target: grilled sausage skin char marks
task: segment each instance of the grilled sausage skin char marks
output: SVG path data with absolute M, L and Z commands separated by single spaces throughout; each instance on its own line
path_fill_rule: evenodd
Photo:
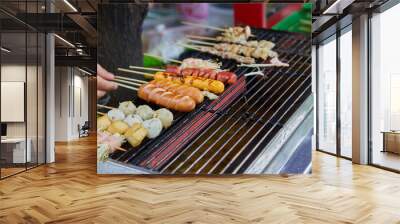
M 175 83 L 183 85 L 184 84 L 200 89 L 200 90 L 209 91 L 216 94 L 220 94 L 220 93 L 224 92 L 225 88 L 223 82 L 216 80 L 209 79 L 201 77 L 185 76 L 187 77 L 180 77 L 170 73 L 164 72 L 157 72 L 154 76 L 154 80 L 167 80 L 172 82 Z
M 188 76 L 199 77 L 216 80 L 220 81 L 226 84 L 233 84 L 237 81 L 237 77 L 234 73 L 226 71 L 218 71 L 213 69 L 197 68 L 185 68 L 181 69 L 177 66 L 174 66 L 168 65 L 165 72 L 170 73 L 175 75 L 179 75 L 184 77 Z
M 189 112 L 195 109 L 196 103 L 191 97 L 178 94 L 168 91 L 155 85 L 151 83 L 149 83 L 141 86 L 138 91 L 138 97 L 148 102 L 152 103 L 174 110 L 182 112 Z
M 154 80 L 150 82 L 150 83 L 160 88 L 162 88 L 168 91 L 185 96 L 188 96 L 195 100 L 196 104 L 202 103 L 204 101 L 204 97 L 200 90 L 194 87 L 186 85 L 177 84 L 167 80 Z

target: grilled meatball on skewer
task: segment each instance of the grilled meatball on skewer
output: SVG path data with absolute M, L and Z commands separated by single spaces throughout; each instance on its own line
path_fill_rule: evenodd
M 137 109 L 137 115 L 139 115 L 143 120 L 147 120 L 152 118 L 154 113 L 154 112 L 150 106 L 146 105 L 140 105 Z
M 143 126 L 146 128 L 147 132 L 147 137 L 151 139 L 155 138 L 160 135 L 161 131 L 162 131 L 163 125 L 160 119 L 156 118 L 152 118 L 152 119 L 147 120 L 143 122 Z
M 125 116 L 124 112 L 119 109 L 115 109 L 117 108 L 113 109 L 109 111 L 108 111 L 107 115 L 110 120 L 113 121 L 123 120 L 125 117 Z
M 111 121 L 107 115 L 103 115 L 103 116 L 97 118 L 97 129 L 100 131 L 106 130 L 111 124 Z
M 133 124 L 138 123 L 140 124 L 143 123 L 143 120 L 139 115 L 135 114 L 131 114 L 127 116 L 124 120 L 124 122 L 128 124 L 131 128 L 133 125 Z
M 125 133 L 125 132 L 129 127 L 129 125 L 123 121 L 121 120 L 116 120 L 118 121 L 113 121 L 109 127 L 107 128 L 107 132 L 111 133 L 112 134 L 121 134 Z
M 154 116 L 154 118 L 156 118 L 160 119 L 162 123 L 164 128 L 167 128 L 171 126 L 173 121 L 173 116 L 172 112 L 167 109 L 163 108 L 160 109 L 155 111 Z
M 139 123 L 135 123 L 128 129 L 127 130 L 124 134 L 125 137 L 132 147 L 138 147 L 147 135 L 148 134 L 147 130 L 143 125 Z
M 118 109 L 122 111 L 126 116 L 133 114 L 136 112 L 136 106 L 130 101 L 125 101 L 120 103 Z

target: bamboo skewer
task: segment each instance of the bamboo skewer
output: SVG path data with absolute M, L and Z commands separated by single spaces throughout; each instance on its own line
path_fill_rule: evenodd
M 154 76 L 154 74 L 143 72 L 139 71 L 131 70 L 120 68 L 118 68 L 118 70 L 134 74 L 146 75 L 150 76 Z
M 121 87 L 132 90 L 137 91 L 138 91 L 138 88 L 137 88 L 127 85 L 116 82 L 112 82 L 114 83 Z
M 116 76 L 117 79 L 131 81 L 140 83 L 145 84 L 149 82 L 147 81 L 145 81 L 137 79 L 124 77 L 120 76 Z
M 127 150 L 120 147 L 116 147 L 118 146 L 114 147 L 115 149 L 126 152 Z
M 280 64 L 268 63 L 270 64 L 240 64 L 236 66 L 239 67 L 253 67 L 251 68 L 258 67 L 285 67 L 289 66 L 284 63 Z
M 101 115 L 105 115 L 105 113 L 98 111 L 97 110 L 97 114 Z
M 129 68 L 134 69 L 139 69 L 143 70 L 156 71 L 164 72 L 166 71 L 165 69 L 153 68 L 146 67 L 134 66 L 129 66 Z
M 241 64 L 237 65 L 237 67 L 273 67 L 277 65 L 274 64 Z
M 208 25 L 202 24 L 193 23 L 185 21 L 180 22 L 185 25 L 193 26 L 195 27 L 199 27 L 211 29 L 223 32 L 225 32 L 229 29 L 225 28 L 222 28 Z M 251 37 L 253 37 L 256 35 L 250 34 Z
M 155 55 L 147 53 L 144 53 L 145 56 L 148 56 L 160 59 L 161 60 L 169 61 L 180 64 L 183 62 L 181 61 L 173 59 L 165 58 L 164 58 L 160 56 Z
M 137 83 L 130 81 L 125 80 L 115 79 L 115 82 L 118 82 L 131 85 L 135 86 L 139 86 L 139 88 L 142 84 Z
M 202 41 L 197 40 L 187 39 L 188 41 L 194 43 L 201 44 L 209 46 L 214 46 L 217 44 L 213 43 Z
M 112 110 L 112 109 L 116 109 L 116 108 L 104 105 L 98 104 L 97 103 L 97 107 L 99 107 Z
M 145 75 L 154 76 L 154 74 L 142 72 L 133 70 L 126 69 L 120 68 L 117 69 L 120 71 L 122 71 L 135 74 Z
M 180 46 L 195 50 L 200 51 L 201 51 L 200 48 L 197 48 L 202 46 L 194 45 L 185 44 L 177 43 L 177 45 L 181 45 Z
M 204 36 L 190 35 L 186 35 L 187 38 L 197 39 L 204 40 L 209 40 L 216 41 L 220 42 L 221 41 L 217 40 L 217 38 L 210 37 Z
M 185 25 L 193 26 L 195 27 L 199 27 L 211 29 L 220 31 L 224 32 L 227 30 L 225 29 L 213 26 L 201 24 L 193 23 L 185 21 L 180 22 Z

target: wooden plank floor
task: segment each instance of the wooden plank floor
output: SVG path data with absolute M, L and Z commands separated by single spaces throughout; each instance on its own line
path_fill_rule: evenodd
M 96 156 L 95 137 L 68 144 L 57 144 L 57 163 L 43 166 L 19 175 L 0 181 L 0 223 L 158 223 L 374 223 L 400 223 L 400 175 L 381 170 L 373 167 L 353 165 L 348 161 L 320 153 L 314 153 L 313 168 L 314 174 L 307 176 L 279 176 L 205 177 L 145 177 L 97 175 L 95 162 Z

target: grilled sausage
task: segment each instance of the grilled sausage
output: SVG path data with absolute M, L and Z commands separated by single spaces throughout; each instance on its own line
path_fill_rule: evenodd
M 175 65 L 167 65 L 166 68 L 166 72 L 170 73 L 179 74 L 181 73 L 180 67 Z
M 200 77 L 188 76 L 182 77 L 178 77 L 170 73 L 161 72 L 157 72 L 154 76 L 155 81 L 156 80 L 168 80 L 178 84 L 184 84 L 198 88 L 198 89 L 212 92 L 218 94 L 222 93 L 224 90 L 224 85 L 221 81 L 204 78 Z
M 162 88 L 160 88 L 153 84 L 149 83 L 141 86 L 138 91 L 138 97 L 148 102 L 154 103 L 163 107 L 174 110 L 182 112 L 189 112 L 195 109 L 196 103 L 191 97 L 173 93 Z
M 221 79 L 225 80 L 226 78 L 226 83 L 230 84 L 234 84 L 237 80 L 237 78 L 236 74 L 235 74 L 231 72 L 226 71 L 222 71 L 218 73 L 218 76 L 222 78 Z
M 224 83 L 230 84 L 234 84 L 236 82 L 237 78 L 236 74 L 232 73 L 233 72 L 224 71 L 216 72 L 218 71 L 212 69 L 192 68 L 184 68 L 180 70 L 178 66 L 167 66 L 166 71 L 167 73 L 171 73 L 175 75 L 180 75 L 186 77 L 186 76 L 201 77 L 220 81 Z
M 154 80 L 150 82 L 156 86 L 164 89 L 171 92 L 185 96 L 188 96 L 195 100 L 196 104 L 202 103 L 204 101 L 204 97 L 200 90 L 196 88 L 191 86 L 178 84 L 167 80 Z

